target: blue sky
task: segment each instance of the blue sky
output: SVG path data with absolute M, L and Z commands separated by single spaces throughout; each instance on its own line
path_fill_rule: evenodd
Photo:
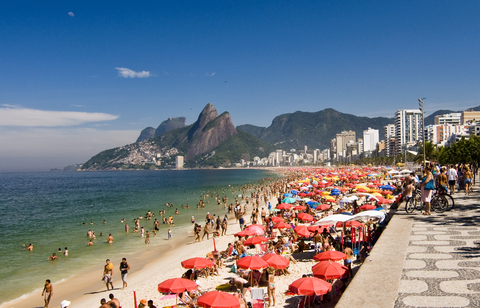
M 328 108 L 363 116 L 392 116 L 397 109 L 418 107 L 417 98 L 424 97 L 427 114 L 439 109 L 459 110 L 480 105 L 479 80 L 480 2 L 476 1 L 135 1 L 3 1 L 0 6 L 0 171 L 45 169 L 83 162 L 101 150 L 134 142 L 142 128 L 157 125 L 169 117 L 185 116 L 189 124 L 195 121 L 199 113 L 207 103 L 212 103 L 219 112 L 229 111 L 235 125 L 246 124 L 269 126 L 275 116 L 300 110 L 314 112 Z

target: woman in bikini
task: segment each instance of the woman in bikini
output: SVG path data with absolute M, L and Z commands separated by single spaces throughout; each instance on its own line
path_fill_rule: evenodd
M 267 272 L 268 274 L 268 292 L 269 308 L 271 305 L 273 300 L 273 306 L 275 306 L 276 305 L 275 300 L 275 284 L 274 280 L 275 276 L 275 270 L 272 268 L 268 268 Z

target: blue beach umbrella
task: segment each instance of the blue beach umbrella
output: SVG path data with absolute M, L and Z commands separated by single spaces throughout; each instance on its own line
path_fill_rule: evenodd
M 291 190 L 290 193 L 294 195 L 297 195 L 298 193 L 298 191 L 296 190 Z
M 294 198 L 284 198 L 282 201 L 282 203 L 289 203 L 291 204 L 296 202 L 297 200 Z
M 293 197 L 293 194 L 289 193 L 287 193 L 282 196 L 286 197 L 290 198 L 288 197 Z
M 330 196 L 335 196 L 340 194 L 340 192 L 338 191 L 332 191 L 330 194 Z

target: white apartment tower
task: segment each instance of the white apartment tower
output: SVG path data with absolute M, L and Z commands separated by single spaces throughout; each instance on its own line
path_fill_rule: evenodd
M 404 148 L 414 145 L 419 141 L 422 141 L 422 111 L 415 109 L 411 110 L 397 110 L 395 117 L 395 134 L 397 153 L 401 153 Z
M 363 131 L 363 151 L 366 152 L 370 152 L 376 150 L 376 145 L 379 141 L 379 131 L 375 129 L 369 128 L 368 129 Z
M 384 127 L 385 142 L 386 156 L 396 156 L 395 145 L 395 125 L 393 124 L 389 124 Z

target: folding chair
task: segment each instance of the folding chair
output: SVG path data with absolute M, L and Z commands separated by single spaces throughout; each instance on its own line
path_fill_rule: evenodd
M 260 308 L 267 307 L 267 303 L 266 303 L 268 300 L 267 294 L 266 294 L 264 289 L 262 288 L 251 288 L 252 308 Z

